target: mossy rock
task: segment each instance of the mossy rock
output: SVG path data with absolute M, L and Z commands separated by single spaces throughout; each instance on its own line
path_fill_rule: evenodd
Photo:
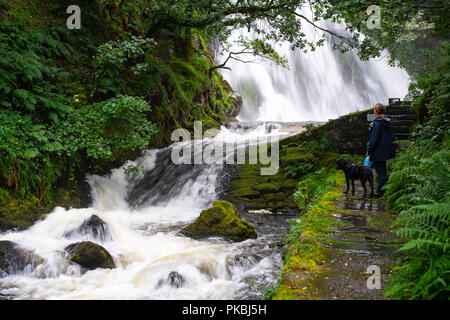
M 252 209 L 267 209 L 269 205 L 268 204 L 263 198 L 257 198 L 252 200 L 249 206 Z
M 113 258 L 105 248 L 97 244 L 90 241 L 84 241 L 69 245 L 65 249 L 69 256 L 69 260 L 79 265 L 85 269 L 89 270 L 93 270 L 99 268 L 107 268 L 111 269 L 115 268 L 115 264 Z
M 275 193 L 279 192 L 282 188 L 282 183 L 278 182 L 275 182 L 271 183 L 265 183 L 254 186 L 254 189 L 262 193 Z
M 233 191 L 228 194 L 229 199 L 249 199 L 256 198 L 260 196 L 260 194 L 259 192 L 254 190 L 249 187 L 243 187 L 245 188 L 238 189 Z
M 234 190 L 245 188 L 245 187 L 252 188 L 259 184 L 260 183 L 258 179 L 252 179 L 248 178 L 250 179 L 237 179 L 233 180 L 230 184 L 231 189 Z
M 297 188 L 299 181 L 296 179 L 287 179 L 283 181 L 283 188 L 285 191 L 294 192 L 294 189 Z
M 308 152 L 309 153 L 304 153 L 304 148 L 298 147 L 295 147 L 291 148 L 285 149 L 285 153 L 281 156 L 282 160 L 282 165 L 285 166 L 290 165 L 294 165 L 301 161 L 306 162 L 313 162 L 315 158 L 313 154 Z
M 218 236 L 233 241 L 243 241 L 247 239 L 257 239 L 257 235 L 255 227 L 237 215 L 232 204 L 226 201 L 216 201 L 211 208 L 202 211 L 199 217 L 191 224 L 186 227 L 180 232 L 181 234 L 195 239 L 199 239 L 212 236 Z
M 24 199 L 19 199 L 12 195 L 7 191 L 3 189 L 0 189 L 0 231 L 5 231 L 11 229 L 22 230 L 27 228 L 40 218 L 42 218 L 47 208 L 39 201 L 39 199 L 32 195 L 28 196 Z
M 290 195 L 286 195 L 285 193 L 278 192 L 280 193 L 264 194 L 263 197 L 267 202 L 282 202 Z
M 320 167 L 333 168 L 335 165 L 336 158 L 337 159 L 341 157 L 341 155 L 340 154 L 333 152 L 324 152 L 317 151 L 313 153 L 315 154 L 314 155 L 320 162 Z
M 45 217 L 45 214 L 52 211 L 55 206 L 65 207 L 66 209 L 71 208 L 80 208 L 87 207 L 88 202 L 79 195 L 85 190 L 79 190 L 77 191 L 60 188 L 54 193 L 51 200 L 47 203 L 33 195 L 29 194 L 22 198 L 10 191 L 0 188 L 0 232 L 12 229 L 17 230 L 23 230 L 29 227 L 39 220 Z

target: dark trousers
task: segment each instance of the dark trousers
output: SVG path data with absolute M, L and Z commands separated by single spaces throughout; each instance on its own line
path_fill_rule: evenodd
M 378 185 L 376 191 L 377 194 L 384 194 L 385 190 L 382 190 L 382 187 L 386 184 L 387 180 L 387 178 L 386 161 L 374 161 L 374 165 L 377 175 Z

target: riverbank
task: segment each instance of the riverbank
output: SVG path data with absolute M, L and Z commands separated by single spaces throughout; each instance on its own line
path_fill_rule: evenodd
M 394 253 L 398 247 L 398 241 L 392 232 L 391 225 L 396 218 L 396 214 L 386 210 L 384 201 L 379 199 L 361 199 L 362 187 L 357 187 L 356 196 L 343 195 L 344 182 L 342 174 L 333 170 L 324 175 L 309 178 L 300 183 L 300 189 L 316 188 L 315 181 L 322 180 L 319 192 L 307 207 L 304 215 L 291 222 L 291 229 L 287 237 L 288 252 L 285 257 L 285 263 L 281 273 L 280 283 L 273 296 L 274 300 L 356 299 L 367 300 L 385 299 L 383 293 L 386 286 L 386 281 L 397 261 L 398 255 Z M 380 287 L 371 288 L 372 281 L 368 279 L 372 272 L 370 268 L 380 268 Z

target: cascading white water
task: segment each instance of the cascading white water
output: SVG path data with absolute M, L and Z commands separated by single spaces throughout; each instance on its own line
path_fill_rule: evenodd
M 403 98 L 407 93 L 410 80 L 409 75 L 402 69 L 389 66 L 387 52 L 383 52 L 383 58 L 366 62 L 359 59 L 356 53 L 352 52 L 344 54 L 334 50 L 330 42 L 326 41 L 324 45 L 313 52 L 305 53 L 299 50 L 291 51 L 289 43 L 283 43 L 275 46 L 278 52 L 289 59 L 289 70 L 283 68 L 270 62 L 264 61 L 257 63 L 244 63 L 232 60 L 226 65 L 232 69 L 220 71 L 236 92 L 242 94 L 244 105 L 237 119 L 243 121 L 326 121 L 355 111 L 369 109 L 376 103 L 386 103 L 389 98 Z M 320 39 L 323 33 L 306 22 L 302 26 L 302 30 L 309 41 Z M 254 34 L 241 30 L 233 33 L 230 42 L 237 40 L 240 35 L 255 39 Z M 317 24 L 324 28 L 345 30 L 345 25 L 332 25 L 327 22 L 322 21 Z M 240 55 L 239 59 L 251 61 L 256 57 Z M 217 63 L 225 60 L 224 56 L 218 56 Z M 231 51 L 238 52 L 236 48 Z
M 108 176 L 87 176 L 92 189 L 93 205 L 89 208 L 68 210 L 57 208 L 30 228 L 20 232 L 11 231 L 0 235 L 0 240 L 9 240 L 40 257 L 43 263 L 16 274 L 0 277 L 0 294 L 14 299 L 216 299 L 253 298 L 249 278 L 262 288 L 268 283 L 275 283 L 275 272 L 281 267 L 281 252 L 277 249 L 269 248 L 271 234 L 260 234 L 257 240 L 249 240 L 238 243 L 230 243 L 218 238 L 195 240 L 177 234 L 184 226 L 197 218 L 202 210 L 208 207 L 217 199 L 216 186 L 223 165 L 199 165 L 197 171 L 186 168 L 168 178 L 169 170 L 174 172 L 176 168 L 164 168 L 171 165 L 166 158 L 173 146 L 164 149 L 146 151 L 140 158 L 112 171 Z M 98 269 L 83 273 L 79 266 L 68 261 L 64 248 L 73 243 L 86 240 L 94 241 L 108 250 L 115 261 L 116 269 Z M 142 198 L 143 194 L 134 195 L 140 204 L 134 208 L 129 206 L 130 191 L 147 178 L 142 174 L 136 178 L 128 178 L 123 169 L 131 164 L 143 168 L 152 179 L 152 174 L 164 167 L 158 177 L 172 187 L 170 195 L 165 195 L 163 191 L 144 189 L 141 193 L 152 193 L 150 197 Z M 251 131 L 230 131 L 225 128 L 213 139 L 206 139 L 208 143 L 220 143 L 232 141 L 242 146 L 244 142 L 256 143 L 259 136 L 277 135 L 276 130 L 269 133 L 262 127 Z M 94 214 L 107 223 L 111 236 L 104 239 L 93 238 L 87 233 L 73 232 Z M 183 286 L 175 287 L 166 282 L 171 272 L 177 272 L 184 280 Z

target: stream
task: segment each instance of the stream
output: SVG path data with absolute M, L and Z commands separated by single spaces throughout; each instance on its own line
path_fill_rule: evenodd
M 258 239 L 234 243 L 218 238 L 195 240 L 179 235 L 179 231 L 197 218 L 202 210 L 207 208 L 223 194 L 221 182 L 231 167 L 222 164 L 174 165 L 171 159 L 171 150 L 184 142 L 178 142 L 164 149 L 147 150 L 138 159 L 129 162 L 105 176 L 90 175 L 86 177 L 91 188 L 92 206 L 88 208 L 66 210 L 59 207 L 25 231 L 0 233 L 0 240 L 11 240 L 42 258 L 42 263 L 18 273 L 0 279 L 0 295 L 15 299 L 256 299 L 259 294 L 258 289 L 264 291 L 267 285 L 276 283 L 277 273 L 282 265 L 282 248 L 269 245 L 282 241 L 289 228 L 288 216 L 274 214 L 248 213 L 243 217 L 255 226 L 258 233 Z M 71 243 L 88 240 L 98 243 L 108 250 L 116 264 L 116 269 L 97 269 L 83 273 L 79 266 L 68 261 L 63 249 Z M 233 142 L 236 148 L 246 148 L 259 142 L 261 137 L 271 137 L 277 139 L 287 135 L 270 126 L 262 125 L 254 129 L 246 130 L 230 130 L 223 127 L 215 137 L 193 142 L 203 144 L 203 148 L 211 144 L 220 144 Z M 94 214 L 107 224 L 107 235 L 96 236 L 88 232 L 75 231 Z M 125 175 L 125 169 L 131 165 L 142 169 L 137 177 Z M 174 275 L 179 279 L 178 283 L 173 281 Z

